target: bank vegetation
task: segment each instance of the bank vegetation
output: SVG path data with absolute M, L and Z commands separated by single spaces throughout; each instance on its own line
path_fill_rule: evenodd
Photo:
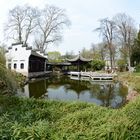
M 75 140 L 79 139 L 83 140 L 85 139 L 92 140 L 96 139 L 105 140 L 125 140 L 123 139 L 132 140 L 136 140 L 140 139 L 140 126 L 139 128 L 140 120 L 140 109 L 139 111 L 140 105 L 140 96 L 134 101 L 129 103 L 124 107 L 120 109 L 112 109 L 99 106 L 90 103 L 76 102 L 66 102 L 58 101 L 29 99 L 13 97 L 4 96 L 0 96 L 0 139 L 9 140 L 9 139 L 20 140 L 18 139 L 25 140 L 33 139 L 35 140 L 42 139 L 47 140 L 45 139 L 52 140 L 60 140 L 64 139 Z

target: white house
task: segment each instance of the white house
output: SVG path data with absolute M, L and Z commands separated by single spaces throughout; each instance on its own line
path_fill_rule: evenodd
M 17 72 L 21 73 L 26 76 L 29 77 L 29 74 L 32 73 L 38 72 L 42 72 L 46 71 L 46 69 L 47 57 L 42 53 L 37 53 L 37 52 L 32 50 L 32 47 L 27 47 L 29 46 L 22 44 L 24 43 L 14 43 L 16 44 L 12 44 L 11 47 L 8 48 L 6 55 L 6 64 L 7 68 L 12 69 L 10 70 L 15 70 Z

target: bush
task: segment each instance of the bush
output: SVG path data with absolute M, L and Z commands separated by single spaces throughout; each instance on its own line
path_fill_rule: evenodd
M 5 93 L 9 93 L 7 92 L 14 93 L 15 92 L 17 88 L 17 84 L 16 79 L 14 73 L 13 73 L 4 66 L 5 65 L 0 64 L 0 79 L 1 83 L 4 83 L 0 86 L 2 86 L 0 90 L 2 92 L 3 91 Z M 3 86 L 4 84 L 4 88 Z
M 126 64 L 125 60 L 121 59 L 117 61 L 117 64 L 120 72 L 121 71 L 122 72 L 126 70 Z
M 140 65 L 139 63 L 136 67 L 136 72 L 140 72 Z
M 6 68 L 5 63 L 5 59 L 4 52 L 3 50 L 2 52 L 0 48 L 0 90 L 1 94 L 3 91 L 3 93 L 7 93 L 11 92 L 9 93 L 13 92 L 12 93 L 16 91 L 17 87 L 17 83 L 16 82 L 14 73 L 13 73 L 9 70 Z
M 105 62 L 101 60 L 94 60 L 91 62 L 91 66 L 93 70 L 100 70 L 104 68 L 105 66 Z

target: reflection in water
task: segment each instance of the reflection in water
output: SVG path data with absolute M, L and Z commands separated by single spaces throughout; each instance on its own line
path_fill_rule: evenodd
M 97 82 L 95 83 L 91 85 L 90 84 L 90 88 L 91 98 L 96 98 L 100 100 L 101 101 L 101 105 L 104 106 L 110 106 L 114 107 L 121 106 L 126 102 L 126 96 L 128 92 L 128 91 L 127 87 L 126 87 L 119 83 L 112 83 L 114 82 L 110 83 L 112 82 L 109 83 L 107 82 L 103 84 L 104 83 Z
M 126 96 L 128 92 L 128 89 L 119 83 L 107 82 L 99 82 L 83 81 L 70 79 L 69 77 L 59 77 L 61 78 L 55 77 L 50 77 L 52 78 L 33 81 L 28 84 L 24 87 L 24 95 L 31 97 L 40 98 L 38 97 L 44 98 L 64 100 L 79 100 L 89 102 L 93 102 L 99 105 L 100 105 L 108 107 L 116 108 L 120 107 L 124 104 L 126 100 Z
M 46 87 L 46 81 L 45 80 L 41 80 L 39 81 L 33 82 L 29 84 L 29 96 L 32 97 L 32 96 L 36 98 L 42 97 L 41 96 L 45 93 L 46 93 L 47 88 Z

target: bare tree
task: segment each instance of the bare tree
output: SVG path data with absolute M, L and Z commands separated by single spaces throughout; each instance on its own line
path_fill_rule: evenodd
M 16 41 L 17 42 L 24 42 L 24 44 L 27 44 L 29 40 L 30 37 L 33 37 L 30 39 L 34 40 L 36 46 L 40 51 L 45 52 L 46 49 L 49 44 L 53 44 L 58 42 L 61 41 L 62 37 L 62 31 L 64 27 L 70 25 L 70 22 L 67 17 L 64 10 L 57 7 L 51 6 L 47 6 L 42 10 L 36 9 L 38 8 L 33 8 L 27 5 L 23 5 L 25 6 L 17 6 L 11 10 L 10 9 L 9 14 L 8 21 L 5 27 L 5 32 L 8 38 L 9 38 Z
M 9 14 L 8 21 L 5 27 L 5 32 L 8 38 L 14 39 L 16 41 L 20 42 L 24 41 L 25 43 L 26 44 L 28 40 L 29 36 L 37 25 L 36 21 L 37 17 L 38 15 L 39 17 L 38 10 L 29 6 L 25 5 L 25 6 L 21 7 L 23 6 L 16 6 L 16 7 L 9 11 Z
M 26 6 L 25 9 L 25 13 L 26 11 L 25 16 L 26 14 L 25 23 L 25 36 L 24 43 L 27 44 L 27 42 L 31 33 L 34 32 L 35 32 L 35 28 L 36 28 L 38 24 L 37 25 L 37 20 L 40 15 L 39 10 L 37 8 L 33 8 L 29 6 Z
M 117 36 L 119 44 L 121 44 L 121 52 L 124 58 L 124 60 L 125 58 L 127 62 L 130 69 L 131 64 L 131 60 L 130 62 L 132 48 L 134 41 L 134 40 L 136 36 L 136 29 L 134 23 L 135 23 L 133 19 L 134 18 L 132 18 L 128 15 L 127 15 L 124 13 L 120 13 L 116 15 L 116 17 L 115 15 L 113 19 L 115 23 L 117 26 Z
M 24 26 L 23 25 L 23 21 L 25 18 L 25 13 L 24 9 L 18 6 L 13 9 L 9 11 L 9 14 L 8 21 L 5 28 L 6 33 L 8 38 L 11 38 L 17 41 L 21 42 L 22 40 L 22 31 Z
M 65 12 L 64 10 L 57 7 L 52 6 L 48 6 L 48 5 L 44 8 L 46 9 L 41 10 L 41 14 L 39 18 L 38 19 L 38 29 L 37 36 L 35 41 L 36 45 L 41 51 L 45 52 L 45 51 L 47 48 L 49 44 L 59 42 L 61 40 L 62 36 L 61 32 L 64 26 L 66 26 L 70 24 L 70 22 L 65 14 Z
M 113 44 L 114 37 L 116 28 L 115 23 L 113 21 L 106 18 L 101 20 L 100 21 L 100 27 L 96 29 L 95 30 L 95 31 L 99 31 L 101 35 L 102 36 L 104 41 L 106 42 L 108 50 L 109 50 L 109 54 L 110 60 L 111 70 L 115 65 L 115 46 Z
M 91 47 L 89 51 L 89 53 L 91 57 L 90 58 L 94 59 L 92 60 L 97 59 L 95 60 L 102 59 L 103 60 L 101 56 L 100 49 L 98 45 L 99 44 L 93 44 L 92 42 Z
M 73 51 L 69 51 L 71 52 L 67 52 L 63 55 L 63 59 L 67 60 L 65 59 L 71 59 L 75 57 L 75 55 Z
M 101 55 L 101 60 L 103 60 L 104 61 L 107 54 L 106 46 L 107 48 L 107 46 L 105 42 L 102 42 L 98 44 L 97 45 L 99 51 L 100 57 Z
M 93 58 L 92 52 L 84 47 L 83 48 L 80 53 L 83 57 L 89 59 L 89 58 Z

